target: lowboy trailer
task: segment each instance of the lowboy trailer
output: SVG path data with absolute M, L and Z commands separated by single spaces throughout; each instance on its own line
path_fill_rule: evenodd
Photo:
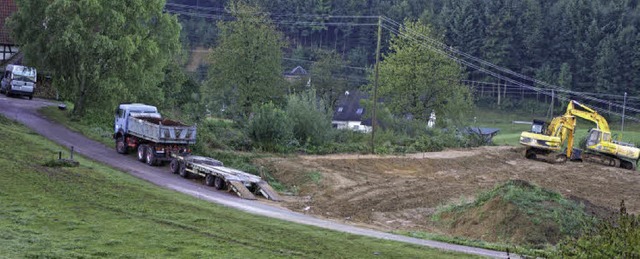
M 169 166 L 171 173 L 178 174 L 184 178 L 188 178 L 192 176 L 204 177 L 206 186 L 213 186 L 215 189 L 232 191 L 242 198 L 252 200 L 256 199 L 256 194 L 261 195 L 268 199 L 275 201 L 281 201 L 281 199 L 275 190 L 265 181 L 258 176 L 234 169 L 223 166 L 223 163 L 212 158 L 190 155 L 185 156 L 177 154 L 172 154 L 173 158 Z

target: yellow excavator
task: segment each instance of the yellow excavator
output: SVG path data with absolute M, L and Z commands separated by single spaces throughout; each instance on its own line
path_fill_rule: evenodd
M 522 132 L 520 139 L 520 143 L 527 147 L 526 157 L 531 159 L 541 155 L 545 155 L 548 157 L 551 153 L 556 159 L 550 162 L 564 162 L 568 158 L 574 160 L 579 160 L 599 163 L 611 166 L 620 167 L 631 170 L 635 170 L 640 156 L 640 150 L 631 144 L 613 140 L 609 126 L 605 118 L 592 109 L 574 100 L 571 100 L 564 115 L 554 118 L 547 128 L 544 132 L 536 132 L 534 129 L 538 123 L 534 120 L 531 132 Z M 574 132 L 577 117 L 596 123 L 596 128 L 590 129 L 585 142 L 584 150 L 574 149 L 573 144 Z M 565 140 L 567 143 L 566 153 L 560 153 Z M 575 150 L 579 150 L 575 156 L 573 154 Z M 542 160 L 549 161 L 548 158 Z
M 553 118 L 551 122 L 547 123 L 538 119 L 533 121 L 531 131 L 522 132 L 520 138 L 520 143 L 527 147 L 525 157 L 529 159 L 536 159 L 551 163 L 559 163 L 566 162 L 567 158 L 572 156 L 572 149 L 567 149 L 566 153 L 560 152 L 566 140 L 568 146 L 572 148 L 576 117 L 564 115 Z

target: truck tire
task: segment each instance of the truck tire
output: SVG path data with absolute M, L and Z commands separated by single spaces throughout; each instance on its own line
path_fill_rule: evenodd
M 29 95 L 28 97 L 30 101 L 31 100 L 33 99 L 33 95 Z
M 146 163 L 150 166 L 156 166 L 158 163 L 153 147 L 149 146 L 148 145 L 146 152 Z
M 209 186 L 213 186 L 214 184 L 214 182 L 216 177 L 210 174 L 208 174 L 207 176 L 206 174 L 205 181 L 205 185 Z
M 125 142 L 124 137 L 125 136 L 119 136 L 116 140 L 116 144 L 115 142 L 117 152 L 121 154 L 127 154 L 128 152 L 128 148 Z
M 178 174 L 180 169 L 180 163 L 177 158 L 176 160 L 175 158 L 173 159 L 172 159 L 169 166 L 170 170 L 173 174 Z
M 187 171 L 186 170 L 186 165 L 182 164 L 183 165 L 180 165 L 179 175 L 184 178 L 187 179 L 190 177 L 190 173 Z
M 137 152 L 137 157 L 138 161 L 143 162 L 145 162 L 146 155 L 147 145 L 141 144 L 143 145 L 138 145 Z
M 220 177 L 215 177 L 214 182 L 214 188 L 218 190 L 221 190 L 225 188 L 226 186 L 224 179 Z

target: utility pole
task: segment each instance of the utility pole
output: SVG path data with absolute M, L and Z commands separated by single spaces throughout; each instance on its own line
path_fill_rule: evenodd
M 371 150 L 372 154 L 375 154 L 375 138 L 376 124 L 377 116 L 376 118 L 377 98 L 377 93 L 379 73 L 380 52 L 381 44 L 382 22 L 382 18 L 380 15 L 378 18 L 378 32 L 377 39 L 376 56 L 375 71 L 374 88 L 372 102 L 373 102 L 372 111 L 372 123 L 371 146 Z
M 623 107 L 622 114 L 621 131 L 621 136 L 619 140 L 621 140 L 622 134 L 624 131 L 624 126 L 625 114 L 626 102 L 627 96 L 627 92 L 625 92 L 624 95 Z

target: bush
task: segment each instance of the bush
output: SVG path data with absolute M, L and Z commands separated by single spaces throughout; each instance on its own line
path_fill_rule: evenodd
M 292 125 L 286 113 L 270 102 L 270 103 L 265 104 L 254 110 L 256 111 L 252 118 L 250 118 L 247 128 L 248 135 L 252 139 L 259 149 L 266 151 L 277 152 L 289 152 L 292 146 L 293 134 Z
M 316 146 L 323 144 L 328 138 L 328 133 L 331 129 L 331 119 L 326 106 L 323 100 L 317 98 L 315 90 L 310 90 L 303 93 L 289 96 L 286 108 L 286 113 L 292 124 L 293 136 L 303 146 L 308 144 Z
M 568 239 L 558 245 L 558 249 L 557 256 L 564 258 L 570 257 L 575 258 L 640 258 L 640 216 L 627 213 L 623 200 L 620 211 L 616 218 L 608 221 L 602 221 L 593 227 L 587 225 L 587 231 L 580 237 L 576 239 Z
M 230 121 L 219 119 L 210 118 L 201 122 L 198 126 L 197 140 L 193 150 L 204 153 L 208 153 L 213 149 L 249 151 L 252 149 L 252 144 L 251 140 L 242 129 L 239 129 L 236 123 Z

